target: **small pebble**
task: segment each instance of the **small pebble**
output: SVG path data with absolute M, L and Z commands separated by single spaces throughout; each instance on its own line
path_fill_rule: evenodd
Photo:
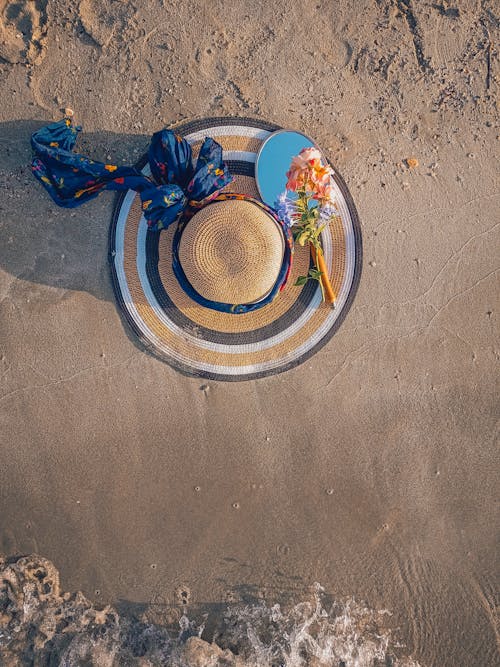
M 374 261 L 370 261 L 369 264 L 370 266 L 375 267 L 376 267 L 376 262 Z
M 70 118 L 74 116 L 74 111 L 72 108 L 68 107 L 66 107 L 64 111 L 65 116 Z

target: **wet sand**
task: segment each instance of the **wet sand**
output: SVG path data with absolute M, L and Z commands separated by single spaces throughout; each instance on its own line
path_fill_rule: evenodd
M 139 610 L 151 603 L 186 606 L 195 614 L 208 605 L 215 615 L 228 601 L 300 601 L 316 580 L 339 600 L 352 596 L 374 609 L 389 609 L 407 653 L 424 666 L 496 665 L 495 512 L 497 493 L 499 191 L 494 156 L 498 151 L 498 17 L 493 1 L 425 2 L 408 1 L 285 3 L 206 2 L 180 6 L 166 1 L 63 3 L 63 1 L 3 3 L 0 27 L 0 211 L 0 551 L 7 556 L 39 552 L 60 570 L 64 590 L 82 590 L 91 600 Z M 144 152 L 150 133 L 185 118 L 220 115 L 252 115 L 309 133 L 319 142 L 345 179 L 358 207 L 363 233 L 363 273 L 356 299 L 340 330 L 322 351 L 297 369 L 266 379 L 241 383 L 208 383 L 183 376 L 141 350 L 119 316 L 107 265 L 107 234 L 113 208 L 111 193 L 71 212 L 55 207 L 29 173 L 29 134 L 71 106 L 85 131 L 79 148 L 97 158 L 132 163 Z

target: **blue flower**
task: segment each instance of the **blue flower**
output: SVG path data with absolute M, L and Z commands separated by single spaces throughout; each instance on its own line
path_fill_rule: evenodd
M 339 215 L 339 212 L 332 200 L 320 206 L 320 210 L 319 215 L 318 224 L 322 225 L 323 224 L 328 224 L 333 216 Z
M 279 195 L 274 207 L 279 218 L 287 227 L 291 227 L 295 223 L 294 217 L 295 212 L 296 214 L 296 207 L 294 201 L 287 196 L 287 192 L 285 191 Z

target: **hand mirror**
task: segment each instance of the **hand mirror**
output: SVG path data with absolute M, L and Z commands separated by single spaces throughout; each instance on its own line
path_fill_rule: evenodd
M 287 178 L 286 174 L 290 167 L 292 160 L 303 148 L 318 147 L 310 138 L 300 132 L 288 130 L 279 130 L 271 134 L 263 143 L 257 155 L 255 173 L 258 190 L 263 201 L 274 209 L 279 195 L 286 190 Z M 293 192 L 289 194 L 295 196 Z

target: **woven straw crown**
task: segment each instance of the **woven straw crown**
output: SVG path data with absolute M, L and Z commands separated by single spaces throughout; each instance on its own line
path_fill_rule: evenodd
M 229 200 L 209 204 L 194 215 L 183 231 L 179 247 L 179 259 L 185 274 L 194 289 L 204 298 L 214 301 L 233 304 L 247 304 L 257 302 L 265 297 L 276 283 L 283 260 L 284 246 L 283 233 L 274 219 L 260 207 L 249 201 Z

